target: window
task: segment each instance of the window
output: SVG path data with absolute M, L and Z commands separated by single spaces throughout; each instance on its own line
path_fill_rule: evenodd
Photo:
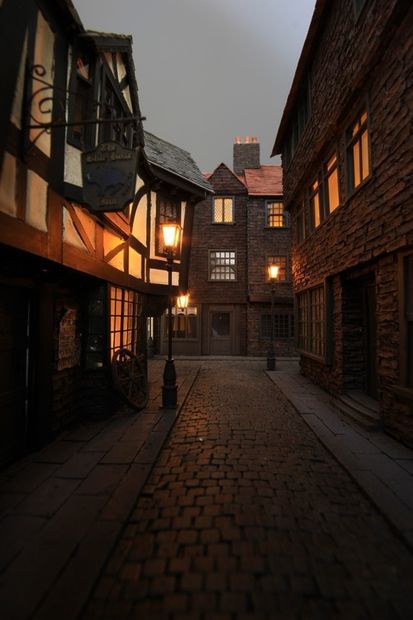
M 309 192 L 309 200 L 311 216 L 311 221 L 314 228 L 318 227 L 324 219 L 323 207 L 323 203 L 321 190 L 320 183 L 318 179 L 316 179 L 311 186 Z
M 337 157 L 335 153 L 330 159 L 328 159 L 324 167 L 325 193 L 325 207 L 326 215 L 331 213 L 338 207 L 340 202 L 339 197 L 338 171 L 337 164 Z
M 279 228 L 280 227 L 289 227 L 289 214 L 285 210 L 282 202 L 276 201 L 278 202 L 266 202 L 266 226 Z
M 349 191 L 351 191 L 359 186 L 370 174 L 369 151 L 368 119 L 366 110 L 363 110 L 347 132 L 347 165 L 348 187 Z
M 94 129 L 92 125 L 81 124 L 92 117 L 93 77 L 94 66 L 93 68 L 91 57 L 87 54 L 78 50 L 74 56 L 70 89 L 70 104 L 69 121 L 76 124 L 68 126 L 68 139 L 70 143 L 79 148 L 83 148 L 92 146 L 92 137 Z
M 226 224 L 234 222 L 233 203 L 233 199 L 229 197 L 213 197 L 213 223 L 222 223 Z
M 120 348 L 128 348 L 133 354 L 138 354 L 138 335 L 142 306 L 137 292 L 117 287 L 110 287 L 110 343 L 111 357 Z
M 106 286 L 101 286 L 94 288 L 92 287 L 88 292 L 86 332 L 86 341 L 84 359 L 86 369 L 93 369 L 102 368 L 104 364 L 104 347 L 107 319 L 106 307 L 107 303 L 107 291 Z
M 288 279 L 287 264 L 287 256 L 269 256 L 267 262 L 268 266 L 270 264 L 278 265 L 279 269 L 277 278 L 277 282 L 280 281 L 285 281 Z
M 403 387 L 413 389 L 413 253 L 402 256 L 402 269 L 401 312 L 401 341 L 400 345 L 401 357 L 401 382 Z
M 157 194 L 156 227 L 157 232 L 155 241 L 156 247 L 156 255 L 164 255 L 164 248 L 162 232 L 160 225 L 169 221 L 181 223 L 181 205 L 180 201 L 174 200 L 168 197 Z
M 172 308 L 173 320 L 173 326 L 172 337 L 178 339 L 197 339 L 197 307 L 188 307 L 184 309 L 174 307 Z M 166 328 L 165 333 L 165 339 L 168 335 L 168 314 L 166 311 L 165 316 L 165 324 Z
M 285 142 L 285 147 L 283 153 L 283 164 L 288 167 L 294 155 L 296 149 L 300 141 L 302 133 L 303 133 L 310 115 L 310 80 L 308 74 L 304 80 L 304 82 L 300 94 L 298 95 L 295 109 L 292 115 L 289 127 L 288 136 Z
M 209 251 L 209 280 L 226 281 L 236 281 L 236 255 L 235 251 Z
M 131 122 L 116 122 L 116 118 L 124 118 L 130 116 L 130 112 L 116 92 L 111 82 L 108 74 L 104 73 L 101 101 L 101 119 L 113 119 L 114 123 L 102 123 L 100 126 L 100 136 L 102 141 L 114 141 L 126 147 L 132 147 L 132 143 L 133 135 Z
M 304 199 L 299 206 L 297 210 L 296 221 L 296 238 L 297 244 L 302 243 L 305 239 L 307 235 L 306 219 L 305 202 Z
M 294 318 L 292 314 L 276 314 L 274 317 L 274 338 L 279 339 L 288 339 L 294 337 Z M 271 338 L 271 314 L 261 315 L 261 331 L 260 329 L 261 338 Z
M 298 348 L 302 351 L 310 353 L 318 357 L 324 357 L 326 348 L 325 337 L 324 302 L 324 286 L 315 287 L 297 295 L 297 319 L 298 335 L 297 341 Z

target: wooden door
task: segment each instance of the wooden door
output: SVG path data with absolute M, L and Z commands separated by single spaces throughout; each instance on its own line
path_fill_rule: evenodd
M 378 384 L 377 361 L 377 329 L 376 306 L 376 291 L 374 282 L 370 282 L 365 284 L 363 292 L 364 306 L 365 358 L 366 380 L 366 393 L 373 398 L 378 398 Z
M 29 299 L 27 293 L 21 289 L 5 286 L 0 286 L 0 466 L 22 455 L 26 449 L 28 438 L 28 396 L 29 330 Z
M 233 311 L 222 307 L 211 307 L 209 313 L 208 327 L 209 331 L 209 353 L 212 355 L 229 355 L 233 354 Z

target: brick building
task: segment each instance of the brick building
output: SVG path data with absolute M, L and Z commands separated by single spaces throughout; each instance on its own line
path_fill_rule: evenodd
M 410 2 L 399 0 L 339 0 L 332 2 L 318 0 L 276 138 L 273 154 L 282 152 L 285 203 L 292 216 L 292 249 L 293 277 L 297 314 L 297 337 L 302 372 L 337 396 L 336 403 L 345 412 L 372 425 L 383 425 L 387 431 L 409 443 L 413 443 L 413 160 L 413 8 Z
M 271 330 L 271 286 L 267 274 L 267 263 L 274 262 L 280 265 L 279 281 L 274 285 L 275 319 L 274 323 L 276 355 L 284 356 L 293 354 L 293 318 L 290 273 L 290 238 L 289 219 L 282 202 L 282 175 L 280 166 L 261 166 L 260 161 L 260 146 L 255 138 L 247 138 L 243 141 L 238 137 L 233 146 L 233 171 L 222 162 L 212 173 L 206 175 L 215 193 L 195 207 L 189 275 L 190 307 L 186 310 L 176 310 L 174 333 L 174 353 L 179 354 L 233 355 L 267 356 Z M 163 329 L 161 352 L 166 351 L 166 333 Z

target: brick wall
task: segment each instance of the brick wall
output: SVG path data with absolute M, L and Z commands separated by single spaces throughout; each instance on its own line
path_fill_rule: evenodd
M 245 168 L 260 168 L 260 146 L 257 142 L 253 143 L 243 143 L 234 143 L 233 148 L 233 167 L 236 174 L 242 174 Z
M 296 204 L 320 168 L 323 159 L 334 146 L 338 151 L 341 204 L 303 244 L 297 246 L 293 227 L 293 270 L 294 286 L 297 291 L 320 283 L 329 275 L 334 279 L 334 351 L 333 365 L 329 367 L 309 359 L 302 359 L 302 367 L 306 374 L 332 391 L 342 389 L 347 382 L 348 368 L 343 366 L 343 330 L 350 327 L 343 324 L 343 310 L 350 310 L 347 299 L 340 299 L 340 274 L 364 266 L 375 280 L 377 300 L 377 347 L 380 407 L 384 422 L 389 431 L 413 443 L 412 405 L 396 399 L 391 388 L 400 381 L 399 357 L 401 346 L 398 327 L 399 297 L 397 266 L 399 251 L 413 246 L 413 131 L 412 127 L 413 93 L 411 74 L 413 70 L 413 8 L 402 2 L 378 0 L 366 4 L 358 19 L 354 18 L 352 1 L 339 0 L 329 6 L 311 66 L 311 116 L 291 164 L 284 172 L 285 197 L 294 217 Z M 352 194 L 346 193 L 345 132 L 364 102 L 368 106 L 372 175 Z M 358 363 L 354 356 L 353 376 Z

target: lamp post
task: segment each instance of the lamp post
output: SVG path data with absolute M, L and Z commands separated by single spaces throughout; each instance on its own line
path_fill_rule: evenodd
M 279 270 L 279 266 L 272 263 L 268 264 L 268 276 L 272 286 L 271 291 L 271 333 L 270 348 L 268 353 L 267 362 L 267 370 L 276 370 L 276 361 L 274 345 L 274 302 L 275 288 L 274 286 L 277 279 Z
M 177 396 L 176 373 L 174 361 L 172 357 L 172 336 L 173 326 L 172 303 L 172 281 L 173 261 L 180 242 L 181 227 L 176 222 L 166 222 L 161 225 L 164 245 L 164 249 L 167 259 L 168 281 L 168 356 L 165 365 L 163 377 L 162 396 L 162 408 L 175 409 L 177 406 Z
M 189 293 L 187 292 L 185 293 L 181 292 L 177 298 L 176 305 L 178 309 L 185 309 L 188 307 L 189 299 Z

